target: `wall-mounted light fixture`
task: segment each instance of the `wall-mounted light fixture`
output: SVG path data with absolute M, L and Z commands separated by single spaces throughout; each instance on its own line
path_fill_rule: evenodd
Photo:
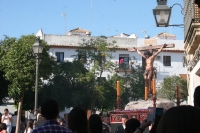
M 169 23 L 171 15 L 171 11 L 174 5 L 179 5 L 181 8 L 181 12 L 183 15 L 183 9 L 181 5 L 177 3 L 172 5 L 173 6 L 169 7 L 167 5 L 167 0 L 157 0 L 158 5 L 157 6 L 154 10 L 153 8 L 153 12 L 157 27 L 161 27 L 176 26 L 183 26 L 183 24 L 181 24 L 169 25 Z

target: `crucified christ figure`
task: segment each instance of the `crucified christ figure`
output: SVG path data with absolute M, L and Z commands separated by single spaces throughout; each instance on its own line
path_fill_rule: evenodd
M 156 53 L 152 55 L 149 50 L 145 51 L 143 55 L 140 51 L 140 50 L 134 47 L 134 48 L 138 53 L 140 55 L 144 58 L 146 59 L 146 63 L 144 75 L 145 82 L 145 86 L 148 87 L 149 91 L 150 94 L 152 90 L 151 89 L 151 81 L 152 75 L 154 70 L 153 65 L 155 58 L 162 50 L 164 48 L 168 45 L 166 44 L 164 44 Z

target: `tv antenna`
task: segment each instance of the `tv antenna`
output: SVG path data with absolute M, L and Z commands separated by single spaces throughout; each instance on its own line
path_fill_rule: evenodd
M 65 31 L 65 35 L 66 33 L 66 15 L 68 15 L 64 12 L 63 11 L 62 18 L 63 16 L 65 23 L 64 21 Z
M 147 31 L 146 30 L 142 30 L 142 33 L 146 35 Z
M 93 13 L 93 0 L 91 0 L 90 3 L 91 4 L 90 7 L 90 30 L 92 30 L 92 23 L 93 15 L 92 17 Z

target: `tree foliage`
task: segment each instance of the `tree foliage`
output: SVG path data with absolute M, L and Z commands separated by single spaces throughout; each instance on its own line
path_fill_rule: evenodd
M 103 72 L 107 71 L 112 72 L 114 71 L 115 65 L 111 60 L 113 58 L 112 53 L 116 47 L 115 44 L 116 42 L 112 41 L 114 42 L 109 43 L 106 37 L 105 37 L 94 38 L 96 39 L 84 40 L 83 38 L 83 42 L 79 45 L 82 46 L 78 49 L 77 50 L 76 60 L 77 60 L 83 63 L 86 68 L 87 68 L 88 72 L 80 78 L 79 77 L 79 81 L 86 85 L 85 87 L 87 88 L 86 93 L 90 99 L 91 107 L 92 110 L 95 106 L 95 102 L 96 103 L 98 99 L 103 99 L 105 98 L 104 89 L 105 91 L 104 87 L 108 87 L 105 83 L 104 79 L 102 77 Z M 99 101 L 99 103 L 103 103 L 101 102 Z
M 1 43 L 2 43 L 1 48 L 1 58 L 0 62 L 1 68 L 5 74 L 5 78 L 11 83 L 8 86 L 8 93 L 9 97 L 14 99 L 15 103 L 18 103 L 18 112 L 17 127 L 16 129 L 18 133 L 20 129 L 19 126 L 22 106 L 24 98 L 24 96 L 28 90 L 34 90 L 35 76 L 35 68 L 36 64 L 35 57 L 33 54 L 32 50 L 32 46 L 37 38 L 33 35 L 26 35 L 28 36 L 23 36 L 19 39 L 6 37 L 5 38 Z M 43 44 L 44 48 L 43 52 L 40 57 L 39 70 L 39 79 L 44 78 L 46 78 L 50 76 L 52 72 L 54 63 L 53 58 L 50 57 L 48 53 L 48 48 L 47 44 L 43 41 L 41 43 Z
M 178 76 L 174 75 L 172 76 L 171 76 L 164 78 L 163 82 L 161 82 L 160 87 L 161 87 L 158 91 L 158 97 L 165 98 L 170 100 L 176 102 L 177 95 L 176 88 L 177 84 L 180 88 L 180 94 L 181 102 L 186 101 L 187 99 L 188 94 L 187 85 L 187 81 Z
M 35 62 L 36 64 L 35 57 L 32 51 L 32 46 L 35 41 L 36 37 L 33 35 L 29 35 L 27 36 L 23 36 L 19 39 L 7 38 L 3 42 L 6 44 L 2 46 L 3 51 L 2 52 L 3 55 L 1 59 L 1 65 L 2 69 L 5 73 L 5 78 L 11 82 L 8 89 L 9 96 L 13 98 L 15 101 L 19 101 L 24 93 L 26 91 L 30 89 L 34 90 L 35 76 Z M 39 77 L 41 77 L 48 78 L 51 73 L 53 69 L 53 65 L 54 63 L 53 58 L 50 57 L 47 51 L 48 47 L 46 43 L 42 41 L 44 48 L 43 52 L 40 57 L 39 70 Z M 9 48 L 7 48 L 5 53 L 4 54 L 5 49 L 4 46 L 9 46 Z
M 9 81 L 5 79 L 5 76 L 4 78 L 5 73 L 4 72 L 0 70 L 0 93 L 1 91 L 0 96 L 0 104 L 2 104 L 3 103 L 2 99 L 6 97 L 8 97 L 8 89 Z
M 83 64 L 78 61 L 74 61 L 72 62 L 62 62 L 58 64 L 57 65 L 53 73 L 53 77 L 45 84 L 39 93 L 39 101 L 41 101 L 40 104 L 44 99 L 49 98 L 53 98 L 58 101 L 60 109 L 61 110 L 62 110 L 66 107 L 71 107 L 69 106 L 77 105 L 77 103 L 81 101 L 78 100 L 82 97 L 83 93 L 82 91 L 83 89 L 82 84 L 81 86 L 77 79 L 86 73 L 87 70 L 84 68 Z M 80 92 L 82 92 L 81 95 L 75 95 L 74 92 L 75 94 L 77 90 Z M 73 100 L 77 98 L 77 102 Z
M 144 72 L 141 66 L 133 63 L 133 62 L 137 62 L 137 59 L 134 57 L 129 57 L 130 64 L 131 65 L 123 63 L 118 65 L 121 67 L 116 69 L 117 73 L 121 69 L 122 72 L 124 72 L 122 76 L 122 77 L 119 78 L 121 83 L 121 107 L 125 107 L 126 104 L 131 101 L 136 101 L 140 100 L 144 98 L 144 91 L 145 83 L 143 74 Z
M 133 68 L 131 68 L 131 72 L 126 74 L 125 76 L 126 88 L 127 89 L 130 96 L 130 100 L 135 101 L 137 101 L 144 98 L 144 94 L 145 82 L 142 69 L 140 66 L 136 66 Z

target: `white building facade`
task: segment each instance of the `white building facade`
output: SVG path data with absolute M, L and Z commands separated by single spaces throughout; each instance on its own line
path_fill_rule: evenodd
M 136 51 L 132 52 L 127 51 L 129 48 L 138 47 L 148 46 L 151 42 L 153 45 L 170 44 L 175 44 L 175 48 L 166 48 L 160 53 L 159 53 L 154 62 L 154 67 L 156 67 L 157 71 L 157 77 L 156 86 L 159 87 L 159 83 L 162 82 L 165 77 L 175 75 L 179 76 L 180 75 L 186 75 L 186 68 L 183 67 L 184 45 L 183 40 L 175 40 L 174 36 L 169 38 L 171 39 L 163 39 L 162 35 L 166 33 L 164 33 L 159 36 L 149 39 L 137 38 L 137 36 L 132 35 L 128 36 L 127 34 L 123 35 L 116 36 L 110 37 L 107 38 L 108 42 L 116 41 L 116 45 L 118 46 L 117 50 L 113 53 L 114 59 L 113 57 L 112 62 L 118 64 L 120 59 L 123 58 L 125 63 L 129 64 L 130 68 L 132 64 L 140 65 L 141 67 L 142 63 L 142 58 Z M 82 32 L 81 35 L 59 35 L 47 34 L 43 34 L 42 30 L 40 30 L 36 35 L 36 36 L 40 36 L 40 38 L 47 42 L 47 43 L 50 47 L 49 54 L 56 57 L 57 58 L 57 62 L 68 61 L 73 61 L 74 59 L 73 55 L 77 55 L 76 49 L 78 48 L 80 43 L 82 43 L 82 39 L 84 39 L 88 40 L 96 37 L 88 36 L 86 33 L 84 36 Z M 103 72 L 102 77 L 106 77 L 109 75 L 115 74 L 113 73 L 107 72 Z M 123 76 L 124 72 L 120 71 L 117 73 Z M 155 49 L 154 53 L 157 51 Z

